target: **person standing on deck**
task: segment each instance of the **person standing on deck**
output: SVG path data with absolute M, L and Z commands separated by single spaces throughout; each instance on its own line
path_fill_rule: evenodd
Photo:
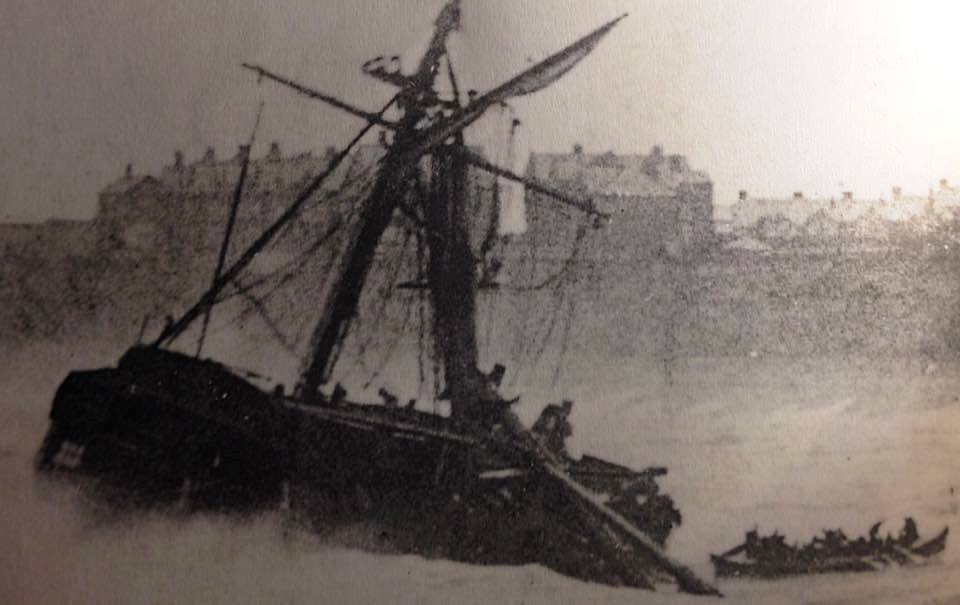
M 506 372 L 506 367 L 502 364 L 496 363 L 490 373 L 476 372 L 477 378 L 473 388 L 471 388 L 473 405 L 467 408 L 467 413 L 465 417 L 468 421 L 489 429 L 504 423 L 513 424 L 520 423 L 515 417 L 511 420 L 509 407 L 517 400 L 505 400 L 501 395 L 499 390 Z M 438 396 L 438 400 L 449 400 L 451 396 L 451 391 L 448 385 Z
M 573 405 L 572 400 L 563 400 L 560 405 L 548 404 L 530 430 L 546 448 L 557 455 L 567 457 L 566 444 L 566 439 L 574 434 L 569 418 Z

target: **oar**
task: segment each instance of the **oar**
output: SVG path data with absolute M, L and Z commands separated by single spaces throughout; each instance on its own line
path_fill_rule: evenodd
M 734 556 L 746 550 L 746 544 L 744 543 L 729 550 L 718 556 L 725 558 Z

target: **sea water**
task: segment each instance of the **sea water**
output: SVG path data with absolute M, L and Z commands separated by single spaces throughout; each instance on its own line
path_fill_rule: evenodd
M 960 374 L 957 365 L 913 359 L 781 358 L 750 356 L 678 360 L 667 381 L 661 364 L 637 358 L 568 360 L 559 384 L 532 376 L 513 388 L 524 391 L 520 415 L 532 419 L 544 402 L 564 392 L 575 400 L 573 448 L 638 468 L 654 464 L 670 467 L 661 485 L 675 500 L 685 519 L 669 539 L 669 553 L 712 579 L 709 556 L 737 545 L 751 528 L 767 534 L 775 530 L 803 543 L 824 529 L 840 527 L 851 537 L 865 533 L 874 522 L 884 520 L 882 531 L 898 532 L 906 515 L 916 518 L 923 538 L 960 521 Z M 112 343 L 83 342 L 70 345 L 37 344 L 4 352 L 0 381 L 0 602 L 9 603 L 510 603 L 703 603 L 710 599 L 679 594 L 669 585 L 655 593 L 583 583 L 538 566 L 485 567 L 417 557 L 367 553 L 287 530 L 278 512 L 241 520 L 211 515 L 177 518 L 156 514 L 105 516 L 78 498 L 77 488 L 39 479 L 32 471 L 32 457 L 41 442 L 53 393 L 68 369 L 112 365 L 123 350 Z M 721 580 L 717 583 L 731 603 L 960 603 L 960 559 L 953 535 L 944 554 L 931 565 L 865 574 L 838 574 L 771 581 Z

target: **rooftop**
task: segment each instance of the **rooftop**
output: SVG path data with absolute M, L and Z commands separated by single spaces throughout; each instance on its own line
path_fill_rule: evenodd
M 587 195 L 616 196 L 649 196 L 673 194 L 679 186 L 687 184 L 709 184 L 710 180 L 705 172 L 691 170 L 685 157 L 680 155 L 664 155 L 660 147 L 656 146 L 647 154 L 584 153 L 578 145 L 572 153 L 531 153 L 527 173 L 540 181 L 566 183 L 579 188 Z

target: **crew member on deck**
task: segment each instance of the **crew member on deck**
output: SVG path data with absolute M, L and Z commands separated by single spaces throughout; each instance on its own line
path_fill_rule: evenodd
M 507 400 L 502 397 L 499 390 L 506 372 L 506 367 L 498 362 L 488 374 L 477 371 L 475 381 L 468 391 L 471 395 L 469 396 L 470 404 L 462 409 L 460 418 L 488 429 L 494 429 L 498 426 L 509 425 L 513 431 L 523 430 L 518 418 L 510 410 L 510 406 L 519 399 Z M 437 397 L 441 400 L 451 398 L 449 386 Z
M 398 397 L 390 392 L 385 388 L 380 388 L 378 392 L 383 401 L 385 406 L 389 409 L 397 409 L 399 402 Z
M 488 386 L 494 390 L 498 390 L 502 383 L 506 370 L 505 366 L 499 363 L 496 363 L 490 373 L 486 375 Z
M 560 405 L 554 404 L 547 405 L 531 429 L 534 434 L 549 451 L 562 456 L 567 456 L 566 445 L 566 439 L 572 435 L 573 431 L 569 418 L 573 405 L 572 400 L 563 400 Z
M 338 382 L 335 385 L 332 393 L 329 400 L 330 407 L 336 407 L 342 405 L 346 399 L 347 393 L 346 389 Z

